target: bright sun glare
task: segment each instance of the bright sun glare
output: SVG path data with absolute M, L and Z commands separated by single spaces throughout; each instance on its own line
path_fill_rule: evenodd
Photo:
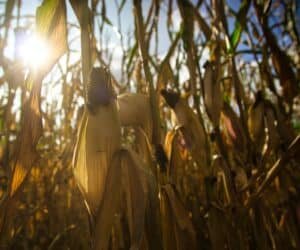
M 23 64 L 27 67 L 29 67 L 33 69 L 37 69 L 44 65 L 47 61 L 49 59 L 50 53 L 50 49 L 47 45 L 47 43 L 40 38 L 34 35 L 31 36 L 26 38 L 27 39 L 21 43 L 18 47 L 20 59 L 21 59 Z

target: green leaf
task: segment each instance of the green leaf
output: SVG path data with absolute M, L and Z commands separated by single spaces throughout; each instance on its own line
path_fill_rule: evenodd
M 242 32 L 244 29 L 246 25 L 247 15 L 250 5 L 251 1 L 249 0 L 243 0 L 243 1 L 237 14 L 236 15 L 235 27 L 233 32 L 230 37 L 230 45 L 229 52 L 231 52 L 232 53 L 236 48 L 240 40 Z
M 121 12 L 126 2 L 126 0 L 122 0 L 122 1 L 119 7 L 118 12 L 119 14 Z
M 113 26 L 112 21 L 111 23 L 110 18 L 109 20 L 107 16 L 104 16 L 103 19 L 103 21 L 107 23 L 108 25 Z

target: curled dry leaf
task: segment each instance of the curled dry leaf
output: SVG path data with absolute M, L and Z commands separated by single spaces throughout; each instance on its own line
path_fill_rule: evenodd
M 207 167 L 208 163 L 207 146 L 208 148 L 207 141 L 205 135 L 205 131 L 203 126 L 200 122 L 197 116 L 189 106 L 186 100 L 180 97 L 179 94 L 170 91 L 162 90 L 161 93 L 169 106 L 172 108 L 176 115 L 177 120 L 184 136 L 185 142 L 193 158 L 198 164 L 200 166 Z
M 104 190 L 106 177 L 109 165 L 115 152 L 120 149 L 121 132 L 119 119 L 117 111 L 117 107 L 115 99 L 111 93 L 106 93 L 109 95 L 104 97 L 105 100 L 108 99 L 108 103 L 104 102 L 99 102 L 95 103 L 88 99 L 93 112 L 86 110 L 83 116 L 73 157 L 74 174 L 80 189 L 84 196 L 91 212 L 94 216 L 96 214 L 100 204 Z M 100 81 L 96 78 L 93 83 L 90 84 L 90 88 L 106 88 L 107 84 L 112 84 L 105 81 Z M 102 79 L 100 74 L 99 79 Z M 97 87 L 94 85 L 100 85 Z

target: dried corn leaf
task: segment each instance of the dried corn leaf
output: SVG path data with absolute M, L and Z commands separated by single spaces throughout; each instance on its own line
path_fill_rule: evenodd
M 149 249 L 159 249 L 157 250 L 163 249 L 162 243 L 161 224 L 161 220 L 159 204 L 158 193 L 158 184 L 154 175 L 151 171 L 147 170 L 150 168 L 147 166 L 143 166 L 143 173 L 142 177 L 143 182 L 147 195 L 146 195 L 145 226 L 146 233 L 145 237 L 147 238 Z
M 47 63 L 43 64 L 43 68 L 40 68 L 38 74 L 43 77 L 46 73 L 47 74 L 61 56 L 66 52 L 68 48 L 67 39 L 67 31 L 66 8 L 66 4 L 64 0 L 44 0 L 40 7 L 39 6 L 36 12 L 36 27 L 38 35 L 43 39 L 45 39 L 49 45 L 50 49 L 51 49 L 50 58 L 47 59 Z
M 222 212 L 218 208 L 214 207 L 212 207 L 209 212 L 208 217 L 208 227 L 210 240 L 212 244 L 212 249 L 217 250 L 226 248 L 227 244 L 226 233 L 226 225 L 224 225 L 224 216 Z
M 144 232 L 145 211 L 146 207 L 146 192 L 145 187 L 143 184 L 143 171 L 140 166 L 141 165 L 141 161 L 137 154 L 131 150 L 127 149 L 122 151 L 122 176 L 123 186 L 125 190 L 127 209 L 127 213 L 131 238 L 131 249 L 139 249 L 141 245 Z
M 40 94 L 41 82 L 36 82 L 35 83 L 33 79 L 34 85 L 31 94 L 24 108 L 23 112 L 24 112 L 21 123 L 21 130 L 18 136 L 15 151 L 15 160 L 13 164 L 13 170 L 12 177 L 9 189 L 10 196 L 13 196 L 24 180 L 32 166 L 37 159 L 38 155 L 36 151 L 36 146 L 42 133 L 42 125 L 40 109 Z
M 96 250 L 103 250 L 108 249 L 109 239 L 113 224 L 115 215 L 119 206 L 121 190 L 121 167 L 120 163 L 121 163 L 122 152 L 121 154 L 120 151 L 114 155 L 107 173 L 106 184 L 103 193 L 103 197 L 99 206 L 99 208 L 95 217 L 95 229 L 93 233 L 93 240 L 94 246 Z
M 182 127 L 181 130 L 184 136 L 185 142 L 193 158 L 198 164 L 198 165 L 206 168 L 208 164 L 207 146 L 208 147 L 206 139 L 204 127 L 200 122 L 196 115 L 193 111 L 188 105 L 187 101 L 182 98 L 180 98 L 178 94 L 168 91 L 162 90 L 161 94 L 162 94 L 168 104 L 173 110 L 175 112 L 178 123 Z
M 166 209 L 164 215 L 166 219 L 165 223 L 166 230 L 173 226 L 173 233 L 175 233 L 174 237 L 170 235 L 164 235 L 168 237 L 167 244 L 173 247 L 175 243 L 176 248 L 172 249 L 186 249 L 187 244 L 190 249 L 196 249 L 196 234 L 192 223 L 188 214 L 188 213 L 179 199 L 177 194 L 174 189 L 169 183 L 162 188 L 162 193 L 164 193 L 165 197 L 163 202 L 167 202 L 164 205 Z M 164 234 L 172 233 L 172 229 L 171 231 L 164 231 Z M 175 242 L 173 243 L 169 241 L 175 239 Z
M 177 249 L 176 244 L 176 239 L 175 230 L 176 224 L 173 218 L 173 216 L 170 203 L 169 204 L 168 198 L 166 192 L 164 192 L 164 191 L 160 193 L 160 201 L 162 220 L 162 225 L 163 245 L 163 249 L 168 250 L 175 250 Z

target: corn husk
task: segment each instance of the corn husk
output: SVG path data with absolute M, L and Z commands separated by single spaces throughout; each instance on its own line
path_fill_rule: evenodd
M 261 96 L 261 95 L 260 91 L 257 95 L 255 102 L 250 106 L 248 116 L 248 127 L 250 136 L 252 140 L 257 146 L 261 147 L 264 142 L 265 131 L 264 130 L 264 103 Z
M 151 158 L 149 150 L 149 139 L 151 142 L 152 136 L 152 118 L 149 97 L 143 94 L 137 93 L 126 93 L 118 96 L 117 98 L 118 106 L 118 110 L 120 121 L 121 126 L 129 126 L 134 128 L 135 135 L 136 139 L 137 150 L 139 154 L 143 159 L 143 160 L 149 164 L 151 164 Z
M 219 82 L 218 81 L 218 73 L 215 69 L 213 63 L 208 63 L 206 66 L 206 70 L 204 76 L 203 82 L 204 92 L 204 101 L 208 115 L 210 118 L 214 126 L 217 127 L 219 124 L 220 114 L 223 102 L 221 94 L 221 87 Z
M 200 166 L 206 167 L 208 164 L 207 146 L 208 148 L 204 127 L 200 122 L 197 116 L 194 112 L 189 106 L 185 99 L 181 98 L 177 94 L 163 90 L 162 93 L 166 101 L 173 110 L 175 112 L 178 124 L 181 128 L 181 130 L 184 136 L 185 142 L 193 158 L 198 164 Z
M 108 168 L 114 154 L 120 149 L 121 137 L 120 124 L 118 115 L 116 102 L 111 93 L 107 93 L 110 95 L 109 103 L 103 102 L 92 103 L 92 112 L 85 110 L 82 120 L 74 153 L 73 161 L 74 171 L 74 175 L 79 187 L 85 198 L 92 216 L 96 214 L 103 196 Z M 103 84 L 103 82 L 99 82 L 99 84 Z M 106 81 L 104 84 L 108 84 Z
M 121 126 L 138 126 L 142 127 L 146 134 L 148 138 L 152 139 L 152 121 L 150 104 L 149 97 L 143 94 L 135 93 L 126 93 L 118 96 L 117 98 L 118 106 L 118 110 L 120 121 Z

